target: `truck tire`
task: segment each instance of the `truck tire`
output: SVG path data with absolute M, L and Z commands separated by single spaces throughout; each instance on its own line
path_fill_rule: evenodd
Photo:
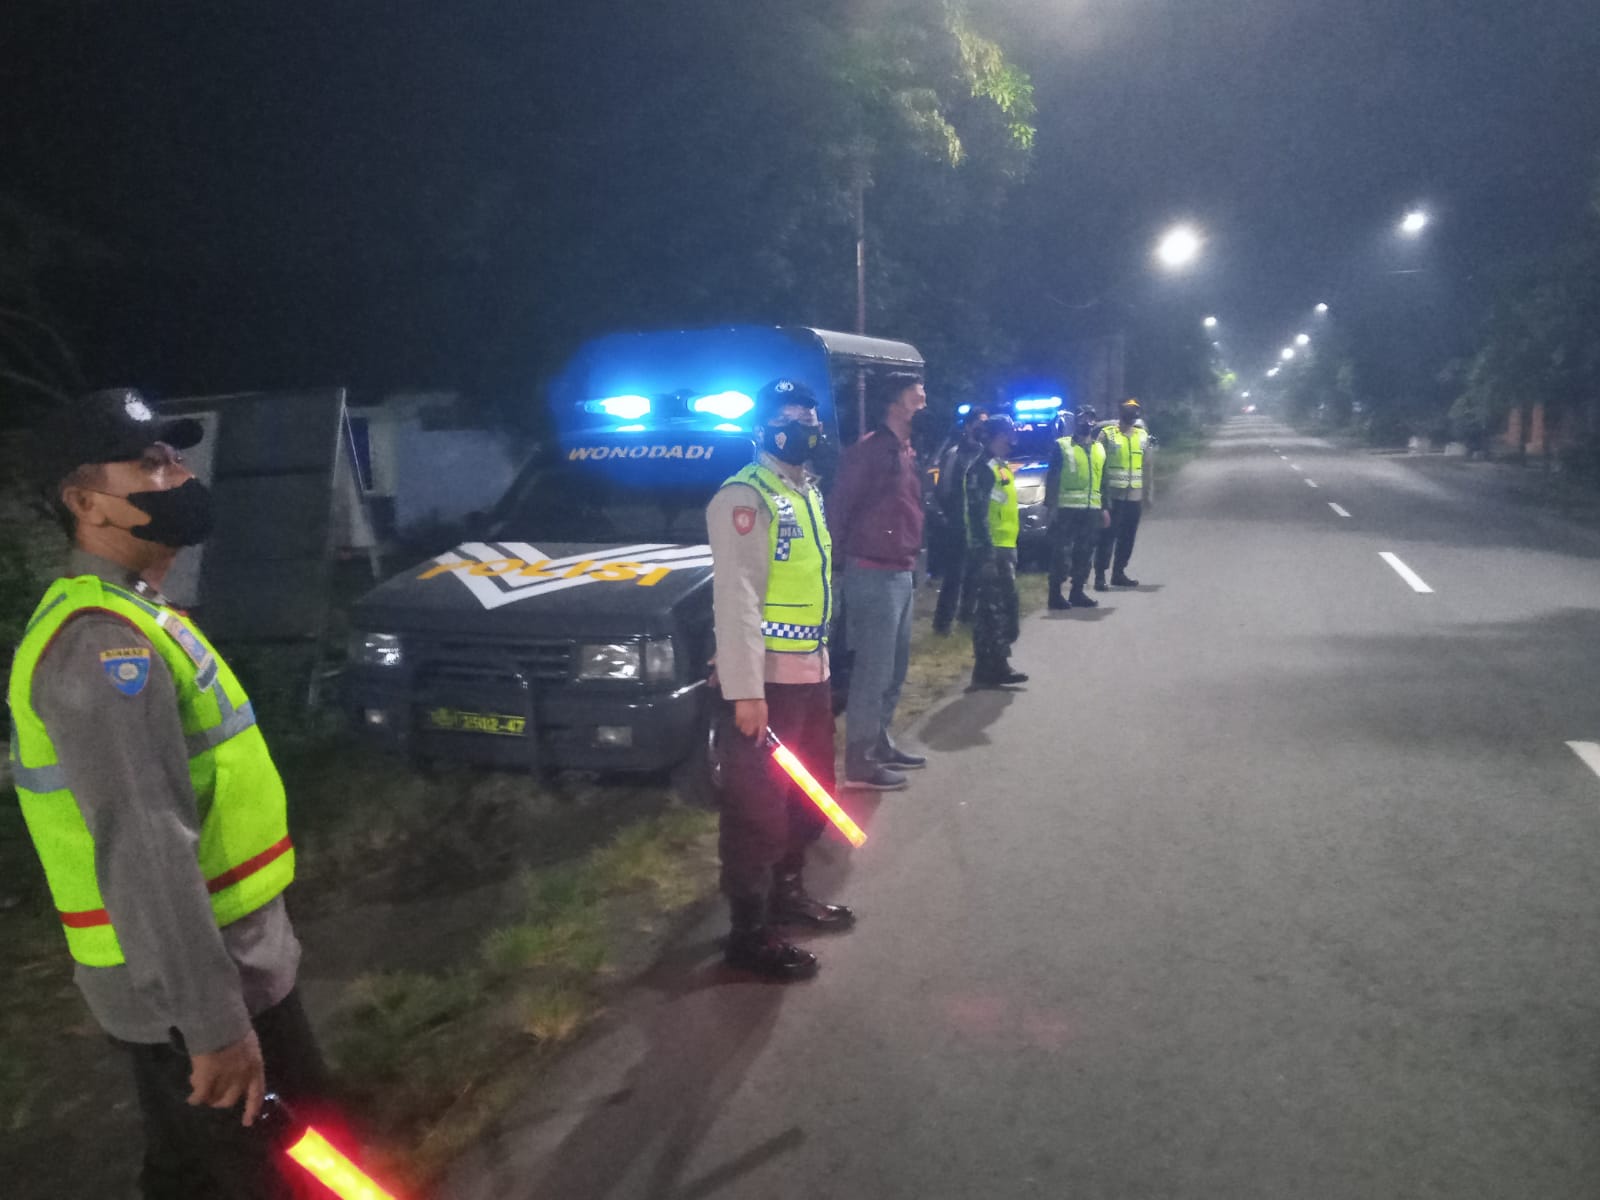
M 696 723 L 692 747 L 689 754 L 671 770 L 670 782 L 679 804 L 710 809 L 720 808 L 723 775 L 717 748 L 718 725 L 707 712 Z

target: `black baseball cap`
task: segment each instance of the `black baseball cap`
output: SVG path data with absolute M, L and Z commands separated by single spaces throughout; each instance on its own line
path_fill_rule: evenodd
M 38 452 L 34 458 L 39 486 L 50 490 L 80 466 L 135 460 L 155 443 L 164 443 L 180 451 L 201 442 L 204 431 L 200 422 L 190 418 L 162 418 L 138 390 L 129 388 L 112 388 L 88 394 L 67 402 L 47 418 L 38 434 Z
M 755 412 L 757 421 L 764 424 L 780 412 L 785 406 L 794 405 L 815 409 L 818 403 L 816 396 L 806 384 L 792 379 L 780 378 L 771 381 L 762 387 L 757 394 Z

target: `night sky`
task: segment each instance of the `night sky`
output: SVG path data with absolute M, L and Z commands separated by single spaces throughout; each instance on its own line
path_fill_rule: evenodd
M 303 373 L 352 370 L 373 386 L 470 381 L 475 331 L 497 320 L 458 269 L 419 245 L 431 205 L 461 203 L 449 181 L 546 170 L 565 188 L 604 188 L 633 169 L 623 131 L 656 72 L 719 74 L 718 50 L 659 33 L 618 35 L 645 6 L 619 3 L 157 5 L 10 0 L 0 55 L 0 190 L 91 235 L 117 259 L 75 279 L 58 301 L 89 334 L 95 370 L 175 389 L 303 382 Z M 1600 13 L 1592 0 L 1116 0 L 1005 0 L 997 32 L 1037 84 L 1039 144 L 1030 179 L 1014 196 L 1009 256 L 1018 305 L 1060 314 L 1062 333 L 1094 305 L 1162 303 L 1220 315 L 1230 360 L 1248 380 L 1321 299 L 1350 321 L 1390 332 L 1401 313 L 1428 363 L 1465 347 L 1497 273 L 1521 255 L 1549 252 L 1576 226 L 1600 165 Z M 1148 248 L 1164 224 L 1191 219 L 1209 238 L 1203 267 L 1179 282 L 1155 279 Z M 1403 245 L 1391 232 L 1405 209 L 1420 203 L 1437 219 L 1422 241 Z M 746 0 L 749 21 L 762 22 L 767 3 Z

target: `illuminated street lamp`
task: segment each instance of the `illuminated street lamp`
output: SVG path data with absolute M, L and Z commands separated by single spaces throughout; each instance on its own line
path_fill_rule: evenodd
M 1407 213 L 1401 222 L 1400 230 L 1405 236 L 1416 237 L 1427 227 L 1430 221 L 1430 217 L 1425 211 L 1418 209 Z
M 1280 372 L 1280 367 L 1272 367 L 1267 373 L 1267 378 L 1275 378 Z
M 1329 310 L 1329 304 L 1322 302 L 1316 305 L 1314 310 L 1317 315 L 1326 315 Z
M 1202 245 L 1202 238 L 1192 227 L 1181 225 L 1173 228 L 1163 235 L 1155 250 L 1156 256 L 1164 268 L 1175 271 L 1189 266 L 1197 258 Z
M 1311 339 L 1308 334 L 1301 333 L 1296 336 L 1295 342 L 1299 346 L 1305 346 L 1309 344 Z
M 1218 325 L 1218 318 L 1214 316 L 1206 316 L 1203 322 L 1205 328 L 1212 329 Z
M 1297 353 L 1293 347 L 1285 347 L 1281 352 L 1281 359 L 1286 362 L 1293 359 Z
M 1249 399 L 1252 393 L 1248 390 L 1246 390 L 1241 393 L 1241 398 L 1245 399 Z

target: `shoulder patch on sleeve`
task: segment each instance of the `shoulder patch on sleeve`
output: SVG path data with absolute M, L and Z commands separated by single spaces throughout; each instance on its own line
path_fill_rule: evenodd
M 741 537 L 747 535 L 753 530 L 756 520 L 756 511 L 753 507 L 737 506 L 732 509 L 732 523 L 735 530 Z
M 143 647 L 127 647 L 105 650 L 100 653 L 101 666 L 113 687 L 124 695 L 130 697 L 137 696 L 145 687 L 149 679 L 151 651 Z

